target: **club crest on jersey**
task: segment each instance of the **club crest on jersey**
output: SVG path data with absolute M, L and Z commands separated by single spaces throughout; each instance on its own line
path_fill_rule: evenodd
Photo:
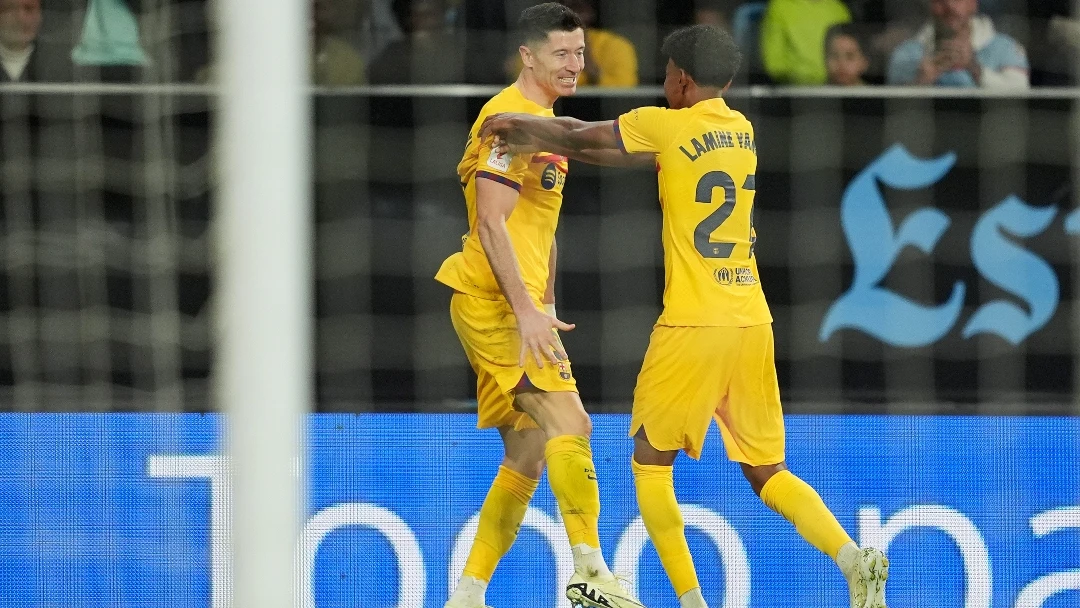
M 492 149 L 487 160 L 487 165 L 502 172 L 508 171 L 513 157 L 512 153 L 500 153 L 497 149 Z
M 571 379 L 571 374 L 568 363 L 561 360 L 557 362 L 560 378 L 567 381 Z

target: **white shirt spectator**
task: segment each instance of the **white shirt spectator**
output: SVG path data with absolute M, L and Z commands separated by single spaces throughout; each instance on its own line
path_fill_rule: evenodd
M 971 19 L 970 41 L 974 61 L 978 66 L 978 80 L 971 69 L 958 68 L 944 69 L 932 83 L 939 86 L 1029 89 L 1029 65 L 1024 47 L 1007 35 L 997 32 L 990 17 L 975 14 Z M 920 29 L 913 38 L 899 45 L 891 56 L 887 72 L 887 84 L 899 85 L 916 84 L 919 80 L 920 69 L 925 59 L 934 57 L 937 52 L 934 23 L 929 23 Z

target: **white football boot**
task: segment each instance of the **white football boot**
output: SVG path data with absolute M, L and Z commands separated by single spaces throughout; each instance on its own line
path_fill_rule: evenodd
M 849 585 L 851 608 L 886 608 L 885 587 L 889 571 L 889 559 L 880 551 L 873 548 L 863 548 L 847 576 Z
M 643 604 L 633 597 L 621 580 L 616 576 L 588 578 L 579 573 L 575 572 L 566 588 L 566 596 L 570 600 L 572 608 L 644 608 Z

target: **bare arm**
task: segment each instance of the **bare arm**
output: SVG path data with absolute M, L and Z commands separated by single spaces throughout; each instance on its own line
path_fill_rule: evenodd
M 554 327 L 566 331 L 573 329 L 573 325 L 566 324 L 536 309 L 527 290 L 506 224 L 517 202 L 518 192 L 506 185 L 482 178 L 476 180 L 477 199 L 477 228 L 480 241 L 499 287 L 515 314 L 521 339 L 519 365 L 523 367 L 528 352 L 532 353 L 538 365 L 542 367 L 545 356 L 554 363 L 558 356 L 566 356 L 550 328 Z
M 486 179 L 476 179 L 478 236 L 499 287 L 516 314 L 533 307 L 506 226 L 506 222 L 516 205 L 518 192 L 511 187 Z
M 573 150 L 567 149 L 563 151 L 553 150 L 551 152 L 560 153 L 572 159 L 592 164 L 604 166 L 643 169 L 654 169 L 656 161 L 656 155 L 652 153 L 625 153 L 620 150 L 602 149 Z
M 649 153 L 628 154 L 621 149 L 621 143 L 615 134 L 613 121 L 587 122 L 569 117 L 539 117 L 528 115 L 497 114 L 487 119 L 481 130 L 481 137 L 496 136 L 493 146 L 505 152 L 519 146 L 542 148 L 546 151 L 566 156 L 575 160 L 602 166 L 652 169 L 655 165 L 655 154 Z
M 481 128 L 480 135 L 482 139 L 494 135 L 511 144 L 521 142 L 527 138 L 535 138 L 574 152 L 608 150 L 622 152 L 621 143 L 615 133 L 614 121 L 588 122 L 569 117 L 546 117 L 524 114 L 507 114 L 494 114 L 486 118 Z
M 549 270 L 546 289 L 543 298 L 542 303 L 546 305 L 555 305 L 555 298 L 554 289 L 556 276 L 557 260 L 557 243 L 553 237 L 549 258 Z
M 657 156 L 653 153 L 624 153 L 619 150 L 575 150 L 563 147 L 551 142 L 547 142 L 531 137 L 529 143 L 516 143 L 512 145 L 499 136 L 495 136 L 498 141 L 492 144 L 499 152 L 515 154 L 527 154 L 541 151 L 560 155 L 589 164 L 605 166 L 638 169 L 654 169 Z

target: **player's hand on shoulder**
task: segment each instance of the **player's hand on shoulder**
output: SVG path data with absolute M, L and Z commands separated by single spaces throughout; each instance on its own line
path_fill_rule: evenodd
M 515 122 L 523 117 L 528 117 L 528 114 L 516 113 L 497 113 L 487 116 L 481 126 L 480 133 L 481 140 L 485 140 L 489 137 L 498 136 L 507 141 L 514 143 L 521 141 L 527 141 L 531 138 L 515 127 Z
M 503 134 L 509 127 L 510 118 L 514 113 L 496 113 L 486 116 L 480 128 L 479 135 L 481 141 L 485 141 L 490 137 Z
M 500 153 L 528 153 L 542 151 L 539 141 L 530 135 L 515 127 L 514 121 L 528 114 L 512 113 L 497 113 L 486 117 L 479 132 L 481 141 L 487 142 L 490 137 L 490 147 Z
M 554 316 L 533 308 L 531 308 L 517 315 L 517 321 L 521 344 L 519 356 L 519 366 L 524 368 L 527 357 L 531 354 L 539 367 L 543 368 L 545 359 L 554 364 L 561 360 L 565 360 L 567 356 L 564 350 L 555 330 L 569 331 L 575 328 L 574 324 L 565 323 Z

